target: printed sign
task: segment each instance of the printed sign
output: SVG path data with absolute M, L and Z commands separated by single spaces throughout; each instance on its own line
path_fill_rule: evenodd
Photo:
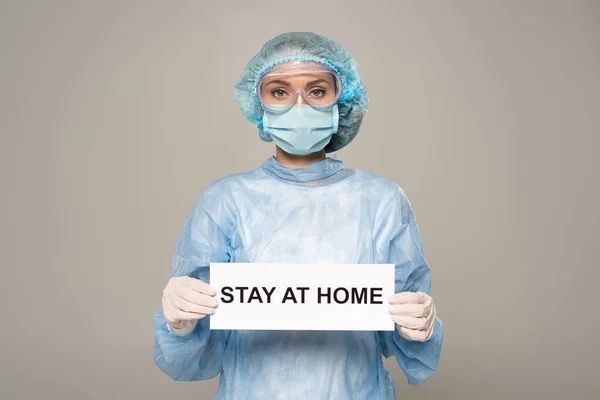
M 210 263 L 210 284 L 216 288 L 219 305 L 210 319 L 210 329 L 279 330 L 329 330 L 390 331 L 395 328 L 388 311 L 388 298 L 394 294 L 394 264 L 275 264 L 253 263 Z

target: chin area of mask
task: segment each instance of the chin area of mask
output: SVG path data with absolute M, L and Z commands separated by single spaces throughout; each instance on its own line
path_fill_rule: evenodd
M 263 117 L 263 129 L 270 134 L 276 144 L 281 148 L 288 153 L 298 155 L 305 155 L 322 150 L 329 142 L 333 134 L 337 133 L 339 116 L 337 104 L 328 110 L 319 110 L 305 104 L 301 104 L 291 107 L 288 111 L 281 113 L 273 113 L 265 110 Z

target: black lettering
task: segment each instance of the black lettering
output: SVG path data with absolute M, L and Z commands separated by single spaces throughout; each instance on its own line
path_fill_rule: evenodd
M 233 291 L 233 288 L 228 286 L 224 286 L 226 287 L 221 288 L 221 292 L 223 296 L 227 296 L 229 299 L 226 300 L 225 297 L 221 297 L 221 301 L 224 303 L 229 303 L 233 302 L 234 296 L 230 293 L 226 293 L 226 291 L 230 292 Z
M 358 288 L 352 288 L 352 304 L 360 304 L 364 303 L 366 304 L 368 299 L 367 288 L 364 288 L 360 289 L 360 294 Z
M 301 301 L 300 301 L 303 305 L 305 302 L 305 291 L 310 289 L 308 288 L 310 287 L 298 287 L 295 289 L 300 290 L 301 294 Z
M 271 296 L 275 289 L 275 287 L 272 287 L 270 291 L 267 290 L 267 288 L 263 287 L 263 290 L 267 296 L 267 303 L 270 303 L 271 301 Z
M 371 293 L 371 304 L 382 304 L 382 302 L 380 299 L 379 301 L 375 300 L 375 297 L 382 297 L 382 293 L 374 293 L 377 291 L 381 291 L 384 289 L 380 288 L 371 288 L 370 295 Z
M 338 288 L 334 291 L 334 297 L 335 301 L 339 304 L 343 304 L 347 302 L 349 297 L 349 293 L 347 289 L 342 287 Z M 342 300 L 341 301 L 338 297 L 338 293 L 341 291 L 343 291 L 345 298 Z
M 236 287 L 235 289 L 239 290 L 240 292 L 240 303 L 243 303 L 244 301 L 244 290 L 246 290 L 250 288 L 248 287 Z
M 250 294 L 248 301 L 249 304 L 252 300 L 257 300 L 261 303 L 263 303 L 263 301 L 260 295 L 260 293 L 257 287 L 253 287 Z
M 321 297 L 325 296 L 327 300 L 327 304 L 330 304 L 331 302 L 331 288 L 329 287 L 328 286 L 326 294 L 322 294 L 321 291 L 322 288 L 320 286 L 317 291 L 318 303 L 319 304 L 321 304 Z
M 285 303 L 286 301 L 286 300 L 290 299 L 295 303 L 297 303 L 294 293 L 291 287 L 288 287 L 284 296 L 282 303 Z

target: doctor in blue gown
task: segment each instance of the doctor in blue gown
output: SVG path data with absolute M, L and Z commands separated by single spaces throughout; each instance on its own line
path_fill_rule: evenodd
M 367 109 L 367 96 L 356 63 L 348 51 L 338 43 L 313 33 L 295 32 L 280 35 L 267 42 L 248 63 L 235 86 L 235 96 L 241 110 L 250 121 L 257 124 L 260 138 L 276 144 L 276 157 L 269 158 L 254 170 L 221 178 L 209 185 L 199 197 L 180 235 L 173 260 L 170 278 L 163 292 L 162 306 L 155 316 L 154 363 L 174 380 L 202 380 L 220 376 L 216 399 L 396 399 L 392 376 L 383 366 L 382 357 L 394 356 L 411 385 L 419 385 L 429 378 L 437 368 L 443 340 L 443 328 L 430 293 L 431 279 L 414 213 L 405 192 L 396 183 L 363 171 L 345 168 L 340 158 L 325 156 L 347 145 L 357 134 Z M 209 330 L 209 318 L 219 309 L 215 291 L 209 283 L 209 262 L 280 263 L 395 263 L 395 294 L 389 300 L 390 317 L 396 324 L 395 331 L 285 331 Z

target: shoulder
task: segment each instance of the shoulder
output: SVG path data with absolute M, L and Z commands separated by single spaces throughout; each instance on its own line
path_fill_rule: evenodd
M 400 200 L 407 197 L 405 191 L 399 183 L 363 170 L 356 170 L 356 176 L 360 184 L 366 189 L 377 190 L 383 200 L 391 201 L 395 199 Z
M 254 179 L 260 174 L 258 169 L 250 171 L 232 174 L 220 178 L 210 182 L 202 192 L 199 198 L 209 198 L 213 199 L 216 197 L 226 197 L 239 188 L 246 185 L 250 180 Z
M 405 191 L 402 186 L 398 183 L 389 179 L 361 170 L 356 170 L 356 175 L 361 186 L 361 190 L 370 191 L 374 193 L 378 196 L 379 207 L 388 209 L 391 208 L 398 210 L 402 215 L 402 220 L 407 220 L 409 215 L 413 213 L 411 204 Z
M 194 209 L 194 213 L 205 212 L 213 215 L 217 214 L 230 216 L 232 219 L 235 214 L 235 200 L 234 202 L 235 193 L 248 186 L 252 180 L 259 179 L 260 175 L 259 169 L 227 175 L 210 182 L 200 193 L 197 197 Z

